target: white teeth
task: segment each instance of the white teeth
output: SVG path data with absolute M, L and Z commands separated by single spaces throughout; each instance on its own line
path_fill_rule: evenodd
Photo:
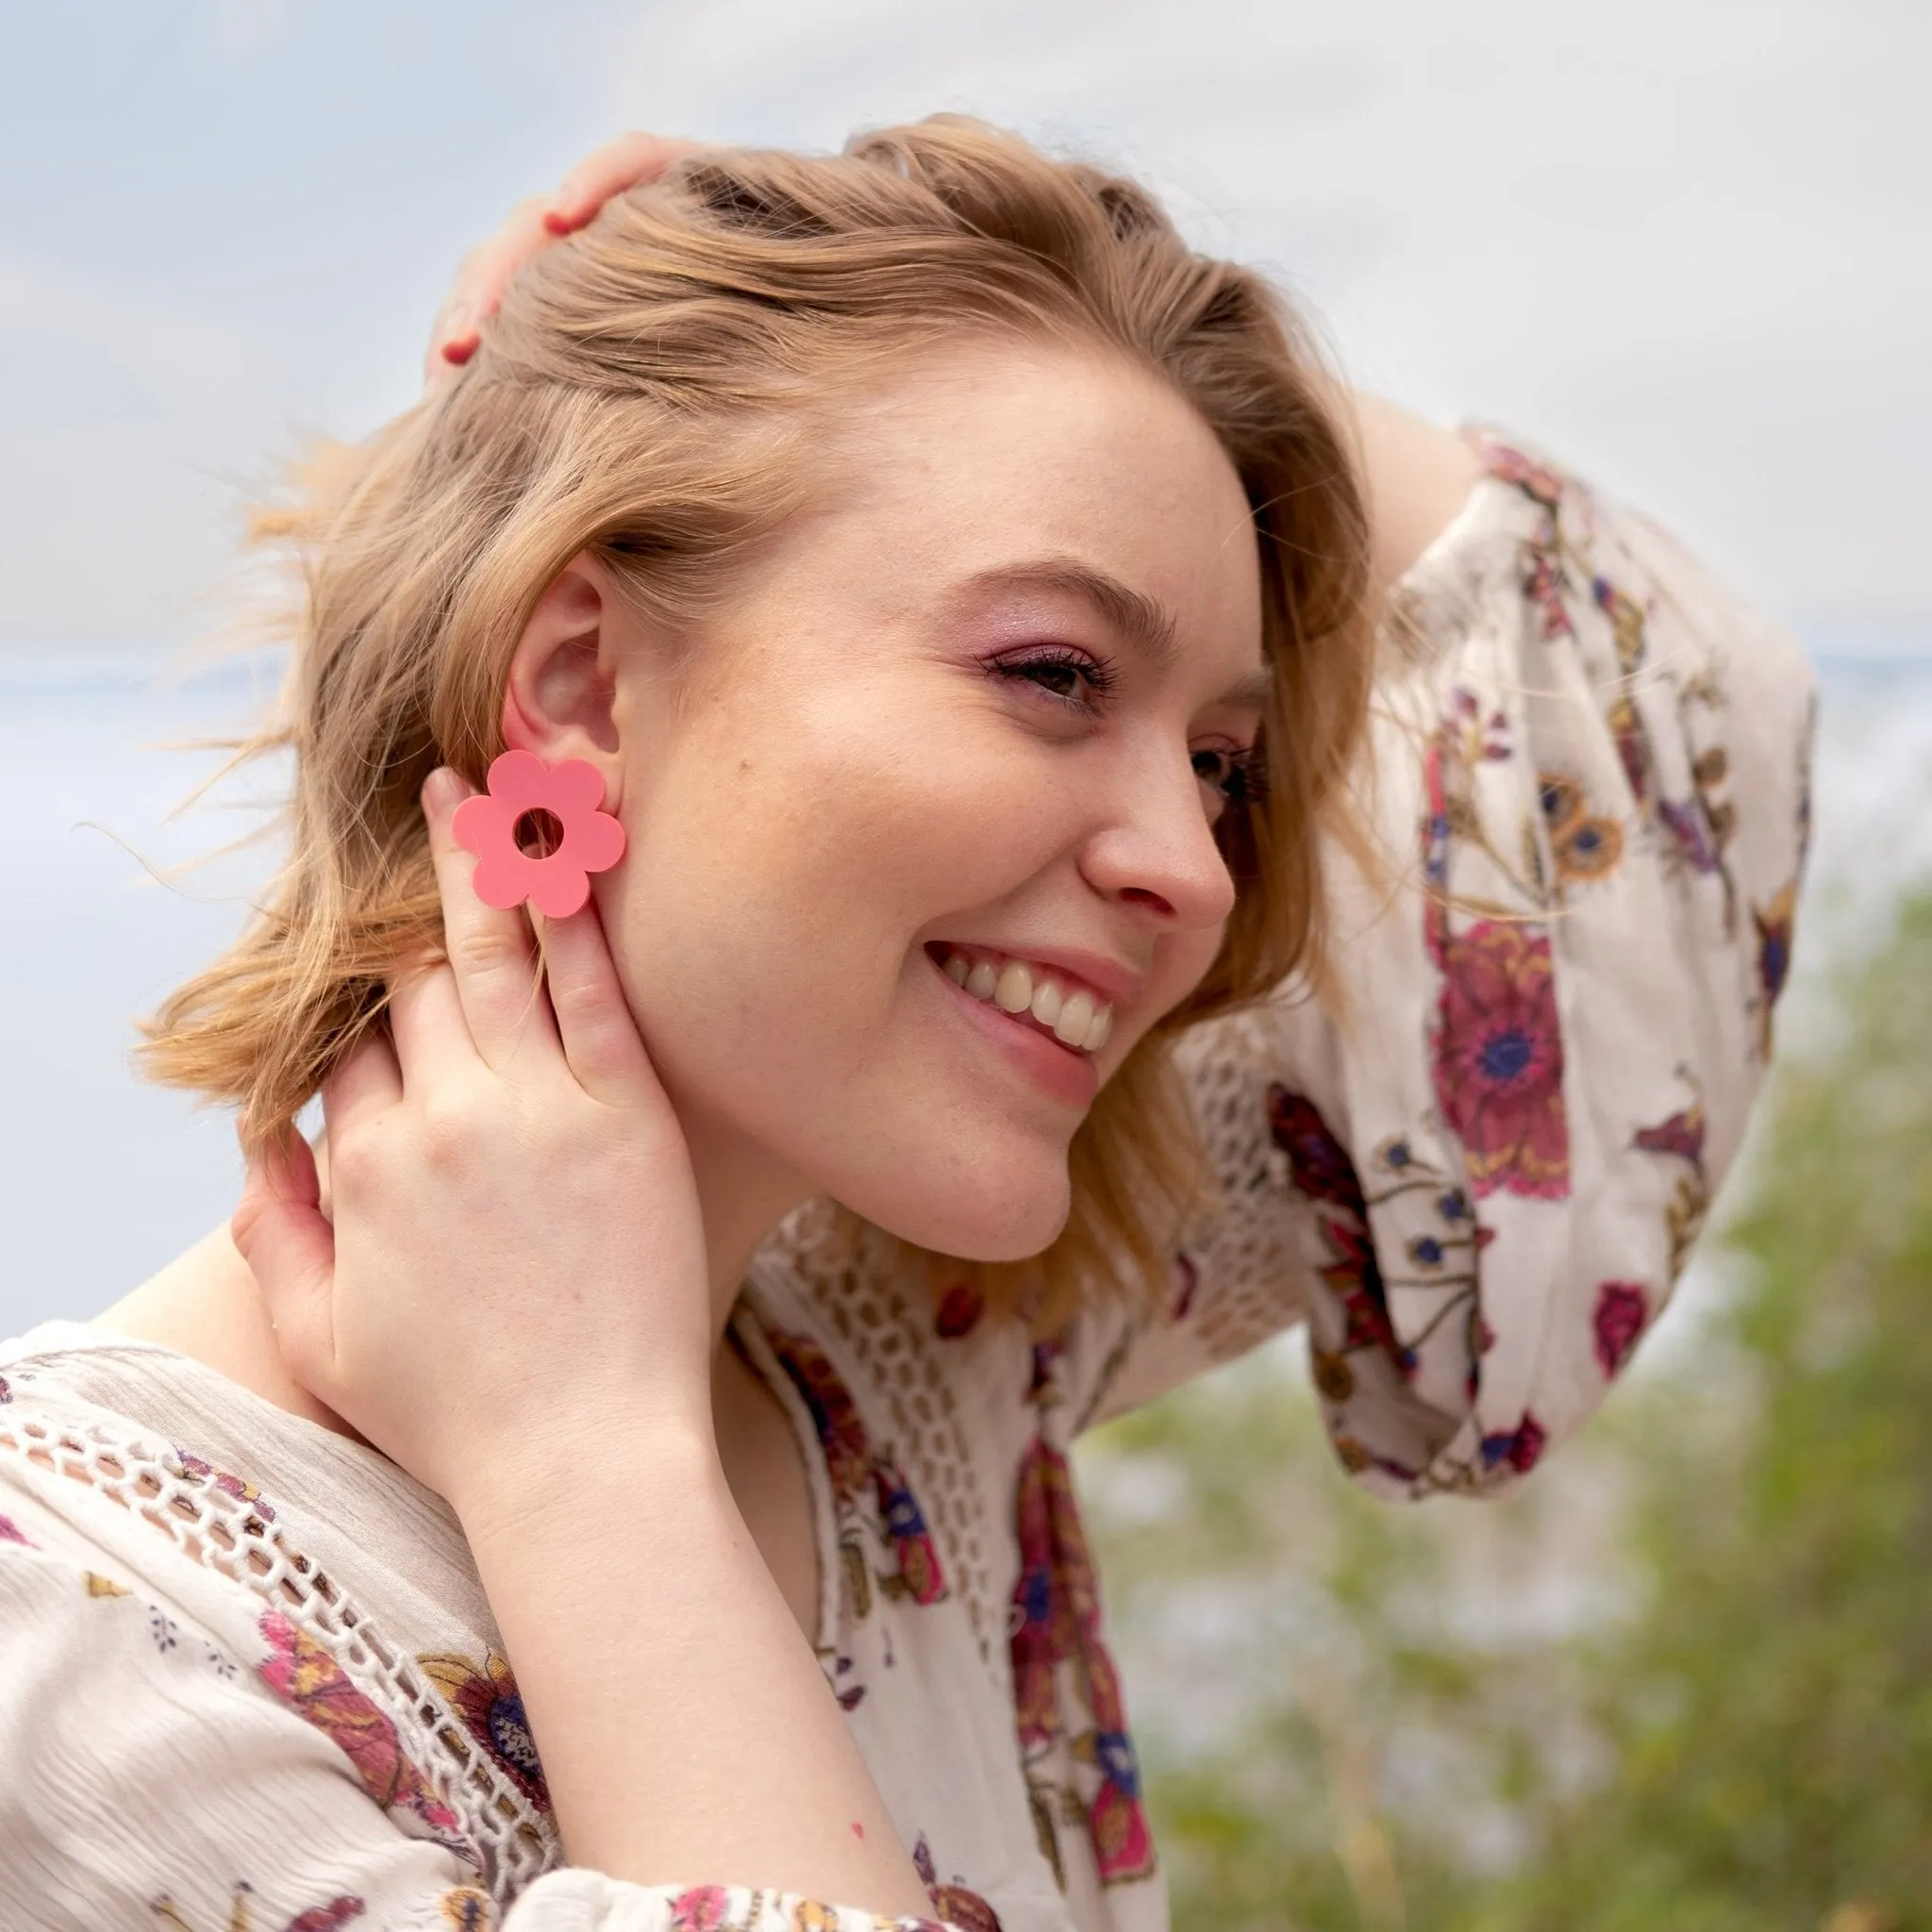
M 1065 1001 L 1053 1030 L 1057 1038 L 1066 1044 L 1077 1047 L 1082 1045 L 1089 1026 L 1094 1016 L 1094 1003 L 1086 991 L 1080 990 Z
M 1009 958 L 1003 967 L 984 958 L 973 962 L 960 953 L 947 952 L 942 968 L 947 976 L 972 997 L 994 1003 L 1012 1017 L 1029 1016 L 1072 1049 L 1089 1053 L 1097 1052 L 1111 1033 L 1113 1007 L 1097 1003 L 1090 992 L 1081 990 L 1069 995 L 1058 982 L 1023 961 Z

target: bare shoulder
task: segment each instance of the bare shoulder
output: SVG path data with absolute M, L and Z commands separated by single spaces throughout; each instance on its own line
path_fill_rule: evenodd
M 283 1364 L 264 1306 L 250 1273 L 224 1224 L 120 1301 L 94 1317 L 91 1324 L 100 1330 L 163 1347 L 192 1357 L 293 1414 L 347 1435 L 346 1425 L 291 1377 Z
M 1484 471 L 1478 455 L 1461 436 L 1381 398 L 1359 391 L 1343 391 L 1341 404 L 1351 421 L 1366 481 L 1371 514 L 1373 553 L 1377 582 L 1385 586 L 1398 578 L 1457 517 Z

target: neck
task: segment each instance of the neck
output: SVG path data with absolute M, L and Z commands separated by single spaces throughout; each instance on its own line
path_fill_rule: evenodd
M 750 1263 L 759 1246 L 787 1214 L 811 1197 L 814 1191 L 795 1171 L 726 1123 L 687 1108 L 678 1108 L 696 1184 L 705 1237 L 714 1346 L 721 1343 Z

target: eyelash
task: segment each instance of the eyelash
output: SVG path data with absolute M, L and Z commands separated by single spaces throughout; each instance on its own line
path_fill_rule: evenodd
M 1049 646 L 1024 658 L 995 659 L 990 667 L 995 676 L 1008 681 L 1031 682 L 1047 696 L 1069 708 L 1094 716 L 1118 687 L 1118 675 L 1108 664 L 1066 646 Z M 1084 678 L 1094 695 L 1088 700 L 1036 681 L 1036 675 L 1041 672 L 1071 673 Z
M 1229 805 L 1240 808 L 1251 808 L 1259 804 L 1267 794 L 1267 761 L 1264 750 L 1258 743 L 1233 749 L 1210 749 L 1194 754 L 1197 774 L 1206 782 L 1214 782 Z M 1217 781 L 1199 772 L 1198 759 L 1210 757 L 1224 759 L 1225 768 L 1224 775 Z
M 1029 684 L 1058 705 L 1090 717 L 1097 715 L 1118 686 L 1118 675 L 1108 664 L 1067 646 L 1051 646 L 1024 658 L 994 660 L 988 669 L 1002 681 Z M 1204 782 L 1215 784 L 1229 805 L 1253 807 L 1266 792 L 1266 756 L 1258 743 L 1239 748 L 1212 748 L 1193 754 L 1196 774 Z M 1092 696 L 1079 697 L 1041 681 L 1039 674 L 1071 674 L 1086 681 Z M 1218 778 L 1199 771 L 1202 758 L 1223 759 L 1224 771 Z

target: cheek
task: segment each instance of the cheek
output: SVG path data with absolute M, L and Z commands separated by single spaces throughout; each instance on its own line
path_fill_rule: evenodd
M 1142 1024 L 1120 1046 L 1120 1056 L 1160 1019 L 1179 1006 L 1194 991 L 1214 963 L 1226 930 L 1224 923 L 1203 931 L 1186 933 L 1165 940 L 1157 950 L 1154 982 Z M 1118 1065 L 1118 1058 L 1110 1057 L 1112 1064 Z
M 629 854 L 603 896 L 640 1018 L 680 1033 L 698 1028 L 796 1063 L 851 1056 L 866 1039 L 875 1050 L 922 936 L 937 921 L 995 902 L 1025 882 L 1067 844 L 1052 785 L 990 731 L 890 729 L 882 723 L 805 717 L 730 744 L 679 751 L 626 810 Z M 703 1056 L 713 1062 L 729 1041 L 712 1039 Z
M 710 809 L 686 823 L 674 864 L 771 933 L 828 955 L 904 953 L 917 931 L 946 911 L 975 909 L 1013 892 L 1065 846 L 1069 827 L 1057 822 L 1051 791 L 1019 760 L 964 733 L 938 742 L 872 734 L 842 741 L 801 732 L 802 744 L 750 762 Z

